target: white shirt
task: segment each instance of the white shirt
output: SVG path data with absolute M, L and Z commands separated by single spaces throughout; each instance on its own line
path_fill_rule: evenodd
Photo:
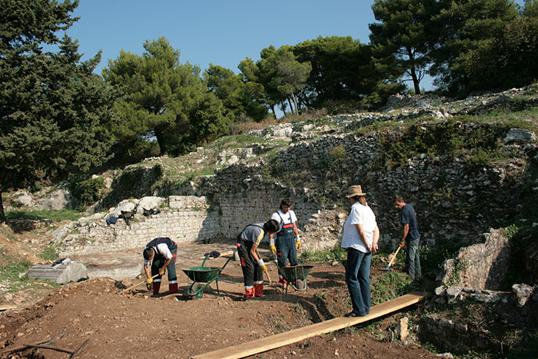
M 295 223 L 297 222 L 297 218 L 293 210 L 288 210 L 288 212 L 284 213 L 279 209 L 278 211 L 273 213 L 271 219 L 275 219 L 278 223 L 282 225 L 291 223 Z
M 173 256 L 167 244 L 165 243 L 160 243 L 156 247 L 152 247 L 158 252 L 155 254 L 159 254 L 163 255 L 166 260 L 171 259 Z M 151 261 L 145 260 L 144 261 L 144 265 L 149 266 L 151 263 Z
M 373 241 L 373 235 L 377 225 L 375 215 L 370 207 L 363 205 L 357 202 L 351 206 L 352 208 L 344 224 L 343 231 L 343 236 L 341 246 L 343 248 L 352 248 L 365 253 L 369 252 L 363 241 L 362 241 L 355 225 L 360 223 L 363 227 L 366 241 L 370 246 Z

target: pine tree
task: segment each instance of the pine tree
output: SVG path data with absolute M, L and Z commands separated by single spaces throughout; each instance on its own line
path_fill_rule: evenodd
M 68 29 L 76 20 L 71 14 L 78 4 L 77 0 L 60 3 L 49 0 L 0 0 L 0 84 L 0 191 L 0 198 L 2 191 L 14 188 L 22 188 L 66 178 L 71 175 L 88 171 L 106 160 L 113 139 L 110 129 L 114 126 L 110 108 L 113 100 L 113 92 L 93 72 L 100 59 L 100 54 L 85 62 L 81 62 L 77 42 L 66 35 L 60 39 L 57 33 Z M 6 220 L 0 199 L 0 220 Z M 56 47 L 57 51 L 47 50 Z
M 377 65 L 387 77 L 397 77 L 403 75 L 412 81 L 415 94 L 421 94 L 420 83 L 426 74 L 431 61 L 430 53 L 436 39 L 437 30 L 431 20 L 437 10 L 437 1 L 431 0 L 375 0 L 372 7 L 377 22 L 369 25 L 371 32 L 370 38 L 373 48 L 373 54 Z

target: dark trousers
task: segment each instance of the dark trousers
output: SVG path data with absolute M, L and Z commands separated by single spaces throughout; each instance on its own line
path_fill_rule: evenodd
M 252 288 L 256 284 L 263 284 L 263 272 L 254 258 L 251 253 L 253 243 L 248 241 L 241 240 L 237 242 L 237 249 L 240 260 L 244 278 L 244 284 L 246 289 Z
M 275 243 L 277 250 L 277 259 L 279 267 L 294 266 L 298 264 L 297 253 L 296 248 L 295 237 L 291 236 L 277 236 Z
M 177 283 L 176 266 L 175 267 L 177 251 L 177 246 L 173 246 L 169 248 L 173 256 L 171 260 L 167 266 L 167 272 L 169 283 L 173 284 Z M 155 257 L 152 263 L 151 272 L 152 276 L 158 275 L 160 269 L 165 264 L 166 259 L 161 255 Z M 157 276 L 153 282 L 161 283 L 161 276 Z
M 361 315 L 365 315 L 369 313 L 371 305 L 370 282 L 370 270 L 372 257 L 371 253 L 365 253 L 352 248 L 347 248 L 347 263 L 345 276 L 353 307 L 353 312 Z
M 410 276 L 413 280 L 417 280 L 421 278 L 420 250 L 420 238 L 413 240 L 406 240 L 406 271 Z

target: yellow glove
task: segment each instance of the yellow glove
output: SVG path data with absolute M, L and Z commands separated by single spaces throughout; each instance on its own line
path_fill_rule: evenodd
M 277 250 L 277 249 L 275 245 L 273 244 L 271 244 L 270 247 L 270 249 L 274 256 L 275 254 L 276 256 Z
M 302 243 L 301 245 L 301 241 L 300 239 L 296 239 L 296 243 L 294 244 L 296 244 L 296 248 L 297 250 L 301 249 Z
M 263 259 L 260 258 L 258 261 L 258 266 L 259 264 L 260 269 L 265 270 L 266 268 L 265 264 L 263 260 Z
M 151 277 L 149 278 L 147 278 L 146 282 L 146 286 L 149 291 L 152 287 L 153 282 L 153 278 Z
M 160 269 L 159 272 L 159 276 L 164 276 L 166 273 L 166 267 L 164 267 Z

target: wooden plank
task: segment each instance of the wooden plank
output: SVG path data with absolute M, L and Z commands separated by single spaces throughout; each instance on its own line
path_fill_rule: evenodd
M 0 311 L 2 311 L 16 309 L 17 307 L 16 305 L 8 304 L 0 304 Z
M 194 356 L 191 359 L 233 359 L 242 358 L 259 353 L 301 341 L 308 338 L 339 330 L 375 319 L 422 301 L 424 298 L 424 293 L 411 293 L 372 307 L 369 315 L 362 317 L 342 317 L 336 318 L 319 323 L 263 338 L 249 342 Z

